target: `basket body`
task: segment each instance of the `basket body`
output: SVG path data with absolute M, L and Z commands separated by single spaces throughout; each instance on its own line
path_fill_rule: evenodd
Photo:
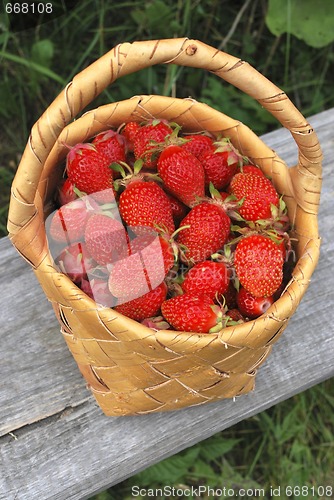
M 257 368 L 268 356 L 273 345 L 282 333 L 304 294 L 318 260 L 320 242 L 317 223 L 317 215 L 321 182 L 321 151 L 314 131 L 285 95 L 247 64 L 196 41 L 175 39 L 119 45 L 75 78 L 47 110 L 34 127 L 13 184 L 8 228 L 12 242 L 20 253 L 31 265 L 47 297 L 51 302 L 68 346 L 103 412 L 107 415 L 126 415 L 165 411 L 241 395 L 253 390 Z M 142 121 L 151 117 L 177 122 L 188 132 L 207 130 L 216 135 L 222 134 L 230 138 L 235 147 L 270 176 L 278 192 L 284 196 L 293 225 L 297 260 L 291 280 L 282 295 L 263 316 L 243 324 L 226 328 L 216 334 L 198 334 L 165 330 L 155 331 L 124 316 L 112 309 L 97 305 L 54 265 L 46 237 L 45 218 L 53 208 L 54 191 L 63 173 L 63 161 L 68 150 L 65 146 L 87 141 L 101 131 L 117 127 L 127 121 Z M 105 105 L 86 113 L 76 120 L 72 120 L 100 91 L 120 76 L 160 62 L 203 67 L 252 95 L 290 131 L 298 146 L 299 163 L 290 168 L 245 125 L 193 99 L 180 99 L 158 96 L 137 96 L 125 101 Z

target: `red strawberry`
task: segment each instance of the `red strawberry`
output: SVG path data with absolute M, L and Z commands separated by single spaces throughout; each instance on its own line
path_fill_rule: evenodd
M 180 222 L 180 227 L 186 227 L 178 232 L 177 238 L 178 244 L 185 248 L 185 256 L 186 260 L 196 263 L 206 260 L 214 253 L 223 247 L 229 236 L 230 232 L 230 220 L 222 208 L 209 202 L 204 202 L 194 206 L 184 219 Z
M 228 287 L 224 295 L 226 307 L 229 309 L 233 309 L 237 307 L 236 297 L 237 295 L 237 291 L 235 287 L 234 286 L 232 279 L 230 279 Z
M 61 206 L 71 202 L 78 198 L 78 197 L 74 190 L 75 186 L 70 179 L 66 178 L 61 184 L 58 189 L 58 201 Z
M 213 139 L 207 135 L 201 134 L 191 134 L 189 135 L 185 135 L 184 138 L 187 142 L 183 143 L 182 146 L 183 149 L 191 153 L 198 158 L 199 158 L 201 154 L 205 151 L 211 150 L 213 147 Z
M 141 158 L 144 162 L 144 167 L 151 169 L 155 169 L 157 162 L 157 145 L 163 143 L 168 136 L 174 131 L 166 122 L 159 120 L 153 120 L 148 123 L 140 127 L 134 138 L 134 154 L 136 159 Z
M 117 299 L 111 295 L 108 287 L 108 283 L 107 279 L 96 278 L 92 278 L 88 279 L 83 278 L 80 285 L 81 289 L 90 297 L 97 303 L 107 307 L 112 307 L 116 305 Z
M 113 204 L 116 203 L 116 198 L 117 194 L 112 186 L 111 188 L 96 192 L 89 195 L 89 199 L 94 201 L 101 205 L 109 204 Z
M 229 191 L 236 197 L 238 201 L 243 200 L 241 207 L 239 209 L 240 214 L 246 221 L 255 221 L 261 219 L 269 219 L 272 215 L 272 205 L 278 207 L 279 203 L 279 196 L 270 180 L 263 176 L 252 173 L 245 173 L 239 172 L 232 178 Z
M 243 163 L 243 157 L 239 152 L 232 144 L 229 139 L 225 138 L 214 143 L 211 149 L 203 152 L 199 158 L 205 170 L 205 181 L 207 186 L 209 186 L 211 182 L 216 189 L 222 189 L 228 186 L 232 178 L 237 171 L 239 166 Z
M 173 196 L 167 193 L 168 199 L 170 200 L 173 218 L 176 225 L 179 225 L 180 221 L 186 216 L 189 210 L 190 209 L 179 200 Z
M 160 316 L 156 316 L 145 318 L 145 319 L 140 322 L 149 328 L 150 328 L 156 331 L 170 329 L 170 326 L 161 315 Z
M 62 250 L 60 254 L 56 259 L 56 262 L 59 266 L 62 271 L 69 276 L 72 281 L 76 283 L 80 283 L 81 279 L 87 275 L 96 265 L 94 261 L 87 250 L 86 244 L 83 242 L 79 242 L 71 245 Z
M 261 176 L 261 177 L 265 177 L 265 175 L 260 168 L 256 166 L 251 164 L 247 164 L 240 167 L 240 171 L 244 173 L 250 173 Z
M 163 230 L 172 234 L 175 229 L 170 202 L 166 194 L 158 184 L 152 181 L 134 181 L 129 183 L 120 196 L 119 201 L 119 210 L 123 219 L 128 226 L 145 226 Z
M 200 161 L 191 153 L 185 150 L 181 146 L 171 145 L 165 148 L 160 155 L 158 162 L 158 172 L 168 190 L 172 194 L 186 205 L 190 207 L 205 195 L 204 169 Z
M 194 295 L 186 293 L 185 294 L 176 296 L 163 302 L 161 308 L 162 313 L 164 317 L 176 330 L 199 333 L 209 333 L 211 329 L 215 330 L 220 328 L 220 319 L 222 314 L 219 306 L 215 305 L 211 298 L 205 295 Z
M 281 284 L 283 277 L 283 255 L 280 246 L 268 237 L 256 234 L 245 237 L 238 242 L 235 250 L 234 259 L 234 264 L 239 281 L 244 288 L 256 297 L 269 297 L 274 294 Z
M 251 319 L 255 319 L 261 315 L 273 304 L 274 300 L 272 296 L 266 297 L 255 297 L 249 292 L 244 288 L 240 288 L 240 289 L 237 295 L 237 300 L 238 308 L 240 312 L 243 316 Z
M 66 168 L 68 177 L 73 184 L 81 191 L 87 194 L 89 194 L 108 189 L 113 188 L 113 171 L 109 168 L 110 162 L 108 158 L 97 151 L 95 145 L 88 143 L 79 143 L 71 149 L 67 156 Z
M 61 207 L 51 216 L 50 220 L 49 233 L 53 240 L 57 242 L 70 244 L 83 239 L 86 224 L 92 212 L 91 211 L 92 207 L 87 205 L 85 199 L 77 199 Z
M 129 301 L 127 296 L 123 299 L 119 299 L 118 304 L 114 309 L 120 313 L 128 317 L 137 321 L 143 321 L 143 320 L 157 315 L 160 310 L 162 304 L 166 298 L 167 292 L 167 286 L 163 281 L 158 287 L 139 297 Z
M 85 239 L 88 250 L 92 256 L 99 264 L 104 265 L 114 262 L 125 257 L 128 253 L 128 249 L 129 241 L 127 231 L 119 220 L 104 214 L 96 213 L 89 218 L 85 231 Z
M 95 149 L 107 159 L 110 165 L 114 162 L 126 161 L 125 150 L 125 140 L 123 136 L 112 130 L 108 130 L 107 132 L 103 132 L 94 137 L 92 143 L 97 148 Z
M 214 150 L 206 151 L 200 156 L 200 160 L 204 168 L 205 174 L 205 184 L 208 186 L 211 182 L 216 189 L 224 189 L 230 182 L 237 171 L 238 163 L 233 156 L 232 159 L 229 151 L 220 151 L 218 149 Z
M 219 300 L 221 295 L 226 293 L 229 283 L 228 270 L 224 263 L 220 263 L 212 261 L 205 261 L 197 264 L 189 270 L 181 286 L 184 292 L 192 294 L 202 294 L 206 295 L 214 301 Z
M 229 316 L 233 322 L 244 322 L 245 320 L 245 319 L 239 310 L 235 308 L 234 308 L 232 309 L 231 309 L 226 312 L 226 316 Z
M 110 272 L 108 284 L 110 292 L 117 297 L 127 297 L 127 301 L 137 298 L 158 286 L 162 282 L 174 263 L 174 256 L 173 251 L 169 243 L 162 236 L 152 235 L 140 235 L 131 242 L 130 255 L 115 263 Z
M 127 151 L 133 151 L 134 147 L 134 142 L 135 136 L 138 131 L 140 127 L 139 123 L 132 121 L 127 123 L 126 123 L 124 127 L 121 132 L 121 135 L 124 136 L 126 143 L 126 147 Z

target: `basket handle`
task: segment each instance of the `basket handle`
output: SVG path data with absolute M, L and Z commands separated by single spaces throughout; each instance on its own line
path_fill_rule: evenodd
M 255 99 L 285 127 L 291 132 L 299 151 L 298 164 L 294 170 L 292 178 L 294 188 L 298 190 L 300 199 L 306 200 L 303 208 L 307 212 L 316 214 L 318 210 L 321 182 L 321 163 L 322 155 L 318 139 L 314 131 L 303 116 L 290 101 L 286 94 L 246 62 L 212 47 L 199 41 L 182 38 L 142 41 L 119 44 L 76 76 L 50 105 L 32 128 L 29 139 L 12 185 L 8 222 L 8 230 L 11 236 L 17 234 L 36 213 L 35 200 L 38 185 L 46 159 L 62 130 L 92 101 L 109 85 L 123 76 L 157 64 L 173 64 L 200 68 L 210 71 Z

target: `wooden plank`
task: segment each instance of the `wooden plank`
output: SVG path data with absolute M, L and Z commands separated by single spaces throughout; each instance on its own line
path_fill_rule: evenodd
M 1 353 L 0 406 L 1 410 L 0 429 L 0 436 L 28 424 L 58 413 L 68 406 L 74 406 L 88 400 L 89 396 L 75 362 L 65 345 L 52 309 L 37 281 L 30 266 L 20 257 L 7 238 L 0 240 L 1 268 L 0 266 L 2 292 L 0 317 L 1 331 Z
M 333 330 L 334 279 L 333 275 L 334 245 L 332 240 L 334 200 L 330 169 L 333 147 L 334 110 L 330 110 L 309 119 L 317 131 L 325 153 L 324 168 L 324 181 L 320 214 L 320 230 L 323 237 L 321 260 L 306 295 L 271 355 L 259 371 L 255 391 L 234 401 L 228 400 L 200 407 L 189 408 L 175 412 L 137 417 L 106 418 L 100 411 L 89 392 L 61 336 L 51 307 L 44 297 L 28 265 L 19 257 L 6 238 L 0 241 L 0 269 L 2 292 L 0 318 L 2 345 L 0 356 L 0 472 L 0 498 L 13 499 L 41 498 L 46 499 L 81 499 L 120 481 L 146 467 L 316 384 L 333 376 L 334 335 Z M 296 161 L 296 150 L 288 132 L 281 130 L 265 135 L 265 141 L 292 165 Z

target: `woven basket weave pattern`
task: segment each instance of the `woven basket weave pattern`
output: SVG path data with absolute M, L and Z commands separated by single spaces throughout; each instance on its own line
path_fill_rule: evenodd
M 108 415 L 122 415 L 171 410 L 243 394 L 253 389 L 257 367 L 267 358 L 273 343 L 277 341 L 304 294 L 317 263 L 320 243 L 317 220 L 321 183 L 321 150 L 315 132 L 283 92 L 248 64 L 198 41 L 182 39 L 121 43 L 75 77 L 49 107 L 34 126 L 13 183 L 8 223 L 10 238 L 21 255 L 31 264 L 44 291 L 53 306 L 67 344 L 102 410 Z M 88 140 L 99 132 L 131 120 L 141 121 L 153 117 L 178 122 L 187 132 L 207 130 L 216 135 L 223 133 L 243 155 L 247 156 L 271 178 L 278 192 L 283 194 L 293 226 L 293 236 L 297 241 L 295 249 L 298 258 L 291 280 L 282 296 L 258 319 L 236 326 L 226 328 L 217 334 L 193 334 L 188 332 L 154 331 L 108 308 L 100 307 L 55 267 L 48 248 L 44 219 L 53 208 L 54 191 L 63 173 L 63 163 L 69 146 Z M 94 109 L 73 120 L 106 87 L 122 76 L 162 62 L 202 68 L 211 72 L 250 95 L 277 118 L 291 133 L 298 147 L 298 164 L 291 168 L 245 125 L 193 99 L 180 99 L 158 96 L 138 96 Z

